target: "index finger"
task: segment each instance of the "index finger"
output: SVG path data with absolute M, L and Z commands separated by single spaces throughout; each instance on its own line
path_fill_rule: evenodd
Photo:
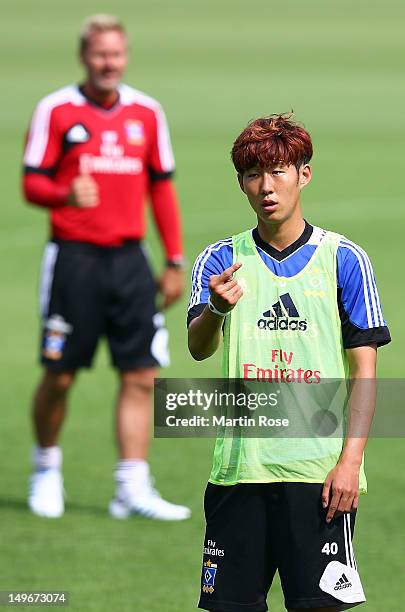
M 233 275 L 234 272 L 241 268 L 242 264 L 243 263 L 235 262 L 234 264 L 223 271 L 219 277 L 220 282 L 221 281 L 226 281 L 231 279 Z
M 324 484 L 322 494 L 322 505 L 325 509 L 328 505 L 330 494 L 331 482 L 327 479 Z
M 339 493 L 335 493 L 334 491 L 332 498 L 330 502 L 329 507 L 326 518 L 326 522 L 328 523 L 332 520 L 339 505 L 341 496 L 343 494 Z

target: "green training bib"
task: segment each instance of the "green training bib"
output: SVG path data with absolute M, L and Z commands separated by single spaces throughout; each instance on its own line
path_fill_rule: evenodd
M 223 362 L 223 377 L 268 382 L 285 383 L 289 395 L 288 409 L 299 410 L 305 419 L 305 401 L 318 401 L 321 410 L 329 407 L 322 404 L 322 395 L 311 391 L 325 379 L 346 379 L 348 375 L 348 362 L 342 342 L 341 326 L 337 302 L 336 254 L 341 235 L 328 231 L 303 271 L 292 277 L 278 277 L 268 268 L 258 253 L 250 229 L 233 237 L 234 262 L 242 262 L 242 267 L 234 274 L 244 291 L 243 297 L 225 320 Z M 323 483 L 328 473 L 338 462 L 342 449 L 343 437 L 330 436 L 287 437 L 257 438 L 245 437 L 241 434 L 229 436 L 222 434 L 217 436 L 210 482 L 215 484 L 258 483 L 289 481 Z M 360 492 L 366 492 L 366 480 L 362 464 L 360 475 Z M 345 403 L 343 399 L 338 409 L 345 412 Z

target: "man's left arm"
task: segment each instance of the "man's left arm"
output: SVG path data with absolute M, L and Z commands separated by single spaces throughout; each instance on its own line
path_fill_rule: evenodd
M 151 206 L 155 223 L 165 250 L 166 260 L 166 267 L 159 281 L 161 292 L 163 296 L 163 308 L 167 307 L 181 297 L 185 286 L 183 267 L 184 262 L 180 210 L 177 195 L 172 179 L 175 168 L 174 158 L 166 118 L 162 107 L 157 107 L 154 113 L 151 131 L 152 136 L 148 163 Z
M 328 509 L 326 519 L 329 523 L 336 513 L 350 512 L 357 509 L 359 500 L 359 475 L 364 451 L 367 441 L 375 409 L 376 391 L 376 364 L 377 348 L 376 344 L 346 350 L 347 351 L 350 373 L 350 393 L 348 405 L 348 422 L 347 433 L 341 455 L 337 464 L 328 475 L 325 481 L 322 496 L 323 507 Z
M 324 486 L 322 500 L 324 508 L 328 507 L 327 518 L 328 523 L 337 512 L 349 512 L 357 508 L 359 496 L 359 474 L 364 450 L 368 437 L 375 408 L 376 382 L 376 360 L 377 348 L 389 343 L 391 339 L 388 327 L 383 315 L 375 277 L 371 263 L 366 252 L 361 247 L 342 236 L 337 253 L 337 301 L 341 324 L 343 345 L 349 361 L 350 375 L 349 419 L 345 443 L 339 462 L 328 475 Z
M 166 258 L 166 266 L 159 280 L 160 288 L 163 298 L 163 308 L 167 307 L 180 298 L 184 290 L 185 285 L 184 270 L 184 263 L 180 214 L 176 193 L 173 183 L 170 179 L 152 181 L 150 191 L 152 210 L 155 222 L 157 227 L 165 250 Z

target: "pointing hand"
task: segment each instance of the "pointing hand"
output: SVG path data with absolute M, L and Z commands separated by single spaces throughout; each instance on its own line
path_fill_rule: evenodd
M 214 306 L 221 312 L 226 313 L 231 311 L 235 306 L 243 294 L 243 291 L 241 287 L 233 276 L 234 272 L 241 268 L 242 264 L 237 262 L 225 270 L 219 275 L 213 275 L 210 277 L 209 286 L 211 301 Z

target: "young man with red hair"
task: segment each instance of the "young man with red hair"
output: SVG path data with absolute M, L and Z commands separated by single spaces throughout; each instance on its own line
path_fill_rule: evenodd
M 156 310 L 156 285 L 142 243 L 145 232 L 145 204 L 149 197 L 167 260 L 159 282 L 163 306 L 168 306 L 179 298 L 183 290 L 181 225 L 176 193 L 173 183 L 174 161 L 164 110 L 156 100 L 121 82 L 128 60 L 128 41 L 123 25 L 112 15 L 96 15 L 87 19 L 82 28 L 79 44 L 80 59 L 85 72 L 84 83 L 67 86 L 45 97 L 37 105 L 31 122 L 24 157 L 24 191 L 28 201 L 50 211 L 50 238 L 44 253 L 41 277 L 41 305 L 42 327 L 41 359 L 44 371 L 33 399 L 33 417 L 36 442 L 33 459 L 34 466 L 29 496 L 29 510 L 40 516 L 56 518 L 64 513 L 62 454 L 58 441 L 67 408 L 68 394 L 80 369 L 91 367 L 100 336 L 107 337 L 113 365 L 118 373 L 119 386 L 116 409 L 116 430 L 119 459 L 116 468 L 116 494 L 110 505 L 110 514 L 119 519 L 134 513 L 161 520 L 184 520 L 190 515 L 189 508 L 164 501 L 153 487 L 147 460 L 150 431 L 151 399 L 156 368 L 168 364 L 167 335 L 163 315 Z
M 257 218 L 257 227 L 208 246 L 199 256 L 194 264 L 192 292 L 188 315 L 190 352 L 196 360 L 206 359 L 216 351 L 224 334 L 223 377 L 239 379 L 264 380 L 287 383 L 293 408 L 301 408 L 302 388 L 329 379 L 351 379 L 353 385 L 349 405 L 350 418 L 360 380 L 375 378 L 377 348 L 391 340 L 382 312 L 370 261 L 363 250 L 344 236 L 310 225 L 301 214 L 300 193 L 311 181 L 312 141 L 307 131 L 288 116 L 276 115 L 252 121 L 233 143 L 232 157 L 239 183 Z M 262 612 L 267 610 L 266 600 L 275 572 L 279 571 L 287 610 L 337 611 L 347 609 L 365 600 L 352 547 L 352 536 L 359 496 L 366 488 L 362 457 L 368 434 L 364 429 L 361 436 L 310 438 L 249 438 L 237 433 L 217 437 L 212 471 L 205 495 L 206 534 L 199 608 L 220 612 Z M 372 393 L 366 407 L 371 414 L 374 406 Z

